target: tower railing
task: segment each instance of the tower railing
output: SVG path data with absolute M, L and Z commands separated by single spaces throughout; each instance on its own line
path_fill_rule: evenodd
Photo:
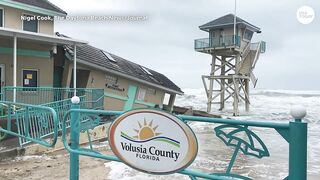
M 194 43 L 195 50 L 196 49 L 214 48 L 221 48 L 225 47 L 234 46 L 240 47 L 241 39 L 240 41 L 240 36 L 236 36 L 236 38 L 234 38 L 234 35 L 229 35 L 225 36 L 221 36 L 216 38 L 206 38 L 196 39 Z
M 250 50 L 258 50 L 256 49 L 260 48 L 260 53 L 264 53 L 266 50 L 266 42 L 264 41 L 259 41 L 261 42 L 252 43 L 250 45 Z M 260 47 L 259 48 L 259 43 L 260 43 Z

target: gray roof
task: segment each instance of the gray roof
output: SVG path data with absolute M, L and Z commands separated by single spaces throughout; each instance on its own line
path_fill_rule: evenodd
M 10 0 L 13 1 L 29 5 L 45 9 L 53 11 L 64 14 L 66 15 L 67 13 L 58 7 L 47 0 Z
M 226 15 L 221 17 L 207 23 L 203 25 L 199 26 L 200 29 L 206 31 L 207 31 L 210 29 L 218 29 L 224 27 L 233 26 L 234 24 L 234 14 L 228 14 Z M 255 26 L 248 22 L 244 20 L 237 16 L 236 19 L 236 24 L 240 26 L 245 26 L 251 28 L 256 32 L 260 32 L 260 28 L 256 26 Z
M 103 50 L 100 49 L 87 44 L 82 45 L 77 45 L 77 59 L 84 61 L 90 64 L 90 65 L 94 65 L 115 71 L 124 75 L 137 78 L 145 81 L 155 85 L 163 87 L 165 89 L 169 89 L 178 93 L 179 94 L 183 94 L 183 92 L 180 88 L 164 75 L 151 69 L 144 67 L 153 75 L 150 75 L 143 70 L 140 65 Z M 73 57 L 73 46 L 63 46 L 68 54 Z M 109 59 L 103 52 L 103 51 L 108 53 L 116 62 Z M 57 33 L 55 34 L 61 37 L 69 37 L 58 33 Z

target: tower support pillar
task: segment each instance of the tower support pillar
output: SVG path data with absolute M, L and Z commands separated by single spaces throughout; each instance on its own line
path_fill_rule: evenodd
M 249 92 L 250 94 L 249 89 L 250 91 L 249 79 L 245 79 L 244 81 L 245 83 L 245 110 L 248 112 L 250 109 L 250 105 Z
M 208 95 L 207 110 L 208 114 L 211 110 L 212 101 L 213 99 L 212 100 L 213 93 L 213 87 L 214 79 L 212 77 L 214 76 L 216 61 L 216 56 L 217 55 L 213 54 L 212 55 L 211 70 L 209 80 L 209 90 Z
M 225 79 L 222 78 L 221 80 L 220 93 L 220 111 L 224 109 L 225 103 Z M 226 61 L 226 57 L 224 56 L 222 56 L 221 59 L 221 76 L 224 76 L 225 74 L 226 68 L 225 70 L 226 64 L 225 66 Z

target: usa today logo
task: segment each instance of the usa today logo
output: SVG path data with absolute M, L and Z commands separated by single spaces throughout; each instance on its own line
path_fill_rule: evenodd
M 313 21 L 315 17 L 315 13 L 313 9 L 309 6 L 308 6 L 304 5 L 306 6 L 302 6 L 297 10 L 296 17 L 297 15 L 297 20 L 302 24 L 309 24 Z

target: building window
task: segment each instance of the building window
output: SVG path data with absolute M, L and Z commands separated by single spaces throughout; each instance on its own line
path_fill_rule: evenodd
M 253 37 L 253 31 L 251 31 L 247 29 L 245 29 L 243 37 L 244 40 L 251 41 L 252 35 Z
M 38 19 L 37 21 L 36 16 L 30 15 L 25 15 L 24 13 L 23 18 L 23 30 L 26 31 L 34 32 L 38 32 Z
M 23 87 L 38 87 L 38 70 L 22 70 L 22 81 Z
M 3 9 L 0 9 L 0 27 L 4 27 L 4 13 Z
M 210 38 L 215 38 L 215 31 L 210 31 Z
M 137 100 L 142 101 L 144 101 L 146 93 L 146 89 L 143 88 L 139 88 L 139 90 L 137 96 Z
M 120 87 L 119 86 L 118 81 L 118 77 L 113 76 L 109 75 L 106 75 L 106 88 L 112 89 L 113 90 L 122 92 L 126 90 L 125 89 Z
M 106 75 L 106 83 L 109 85 L 116 85 L 118 81 L 118 78 L 114 76 L 108 75 Z
M 152 88 L 147 88 L 147 94 L 154 95 L 156 95 L 156 89 Z
M 217 38 L 215 36 L 215 31 L 210 31 L 209 36 L 209 47 L 214 47 L 215 45 L 216 40 L 217 42 Z
M 224 29 L 220 29 L 220 33 L 219 40 L 220 41 L 219 45 L 221 46 L 222 44 L 224 47 L 225 43 L 224 45 L 225 41 L 225 34 Z

